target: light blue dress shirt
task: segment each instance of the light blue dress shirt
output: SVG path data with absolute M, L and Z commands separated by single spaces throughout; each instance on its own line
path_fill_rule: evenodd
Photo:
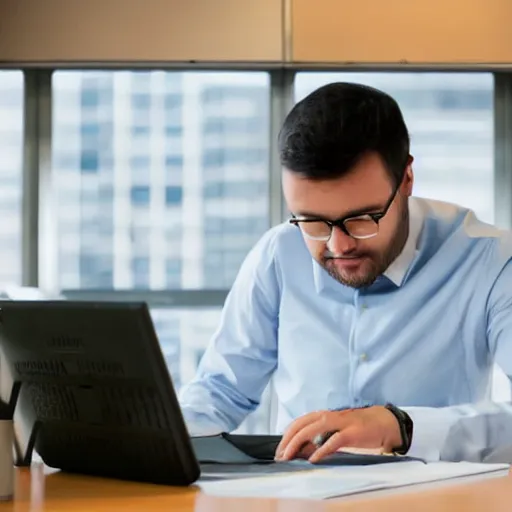
M 414 436 L 410 454 L 432 460 L 512 461 L 512 405 L 489 401 L 494 361 L 512 378 L 512 234 L 478 221 L 472 211 L 449 204 L 417 198 L 410 198 L 410 235 L 401 255 L 370 288 L 356 290 L 338 283 L 311 258 L 299 229 L 287 223 L 268 230 L 246 258 L 225 303 L 220 323 L 200 364 L 195 379 L 182 389 L 180 402 L 191 436 L 234 430 L 257 406 L 271 375 L 278 401 L 277 432 L 283 432 L 293 420 L 311 411 L 391 402 L 407 411 L 414 421 Z

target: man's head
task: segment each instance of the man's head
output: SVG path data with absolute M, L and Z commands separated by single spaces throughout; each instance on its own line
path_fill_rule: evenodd
M 368 286 L 381 275 L 400 253 L 408 236 L 408 197 L 412 191 L 413 176 L 411 167 L 412 159 L 409 153 L 409 135 L 397 103 L 385 93 L 363 85 L 344 83 L 333 83 L 316 90 L 296 105 L 286 118 L 279 137 L 280 158 L 283 169 L 283 190 L 288 207 L 302 231 L 306 243 L 313 257 L 339 282 L 355 288 Z

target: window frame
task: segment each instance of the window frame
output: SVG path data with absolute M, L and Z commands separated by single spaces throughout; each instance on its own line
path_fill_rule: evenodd
M 51 170 L 52 100 L 51 96 L 52 73 L 61 69 L 24 69 L 25 90 L 23 177 L 22 225 L 22 284 L 60 292 L 75 299 L 84 298 L 131 300 L 135 297 L 144 299 L 150 306 L 162 304 L 162 292 L 171 297 L 163 303 L 177 308 L 222 306 L 228 290 L 199 290 L 138 291 L 134 294 L 132 290 L 57 290 L 58 278 L 56 217 L 53 207 Z M 512 72 L 482 68 L 474 72 L 493 71 L 495 83 L 494 97 L 495 141 L 495 214 L 497 224 L 505 228 L 512 228 Z M 336 68 L 295 69 L 261 69 L 270 73 L 270 113 L 269 200 L 269 227 L 282 223 L 288 216 L 282 196 L 280 168 L 277 150 L 277 136 L 281 125 L 294 102 L 294 78 L 298 71 L 320 72 L 347 71 L 351 69 L 340 65 Z M 452 68 L 430 69 L 417 68 L 407 71 L 466 72 L 469 70 Z M 370 72 L 385 72 L 402 71 L 391 68 L 363 69 Z M 105 71 L 115 71 L 118 67 L 100 67 Z M 171 66 L 168 70 L 185 71 L 191 68 L 175 68 Z M 253 68 L 236 68 L 240 71 L 254 71 Z M 225 65 L 218 70 L 227 70 Z
M 52 186 L 52 73 L 65 68 L 23 69 L 25 82 L 24 101 L 24 131 L 22 221 L 22 285 L 37 287 L 49 292 L 57 292 L 71 300 L 122 301 L 146 302 L 151 309 L 183 309 L 222 308 L 229 289 L 122 290 L 78 289 L 58 290 L 57 223 Z M 282 195 L 281 172 L 277 148 L 277 137 L 281 126 L 288 112 L 294 103 L 294 80 L 297 72 L 304 71 L 330 72 L 355 70 L 373 72 L 413 71 L 452 72 L 482 71 L 493 72 L 495 84 L 494 93 L 494 170 L 495 220 L 500 227 L 512 229 L 512 71 L 485 66 L 468 69 L 461 67 L 356 67 L 347 66 L 331 67 L 269 67 L 265 68 L 232 66 L 230 70 L 225 63 L 203 68 L 209 70 L 268 71 L 270 76 L 270 119 L 269 186 L 269 227 L 279 224 L 289 217 Z M 107 66 L 95 69 L 109 71 L 132 68 Z M 167 70 L 186 71 L 192 68 L 168 65 Z M 182 136 L 173 127 L 170 136 Z M 269 428 L 273 427 L 273 420 L 271 416 Z M 192 66 L 196 72 L 203 69 Z

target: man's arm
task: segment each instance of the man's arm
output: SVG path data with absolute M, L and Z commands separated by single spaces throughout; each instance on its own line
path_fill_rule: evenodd
M 414 421 L 414 431 L 411 448 L 408 454 L 432 460 L 502 462 L 512 463 L 512 403 L 482 403 L 440 408 L 418 407 L 403 408 Z M 508 261 L 491 290 L 487 304 L 487 334 L 489 349 L 495 360 L 512 382 L 512 261 Z
M 495 462 L 512 463 L 512 403 L 502 403 L 484 402 L 479 404 L 469 404 L 442 408 L 428 407 L 401 407 L 410 416 L 414 425 L 411 446 L 406 455 L 422 458 L 429 461 L 444 460 L 450 461 Z M 337 411 L 319 411 L 308 414 L 294 421 L 286 431 L 276 453 L 278 458 L 286 460 L 297 457 L 305 443 L 315 442 L 316 436 L 332 433 L 325 442 L 320 440 L 316 448 L 309 445 L 305 455 L 313 462 L 317 462 L 327 455 L 345 447 L 392 449 L 401 445 L 399 425 L 393 414 L 380 405 L 361 409 Z M 495 282 L 487 301 L 487 343 L 495 361 L 512 381 L 512 261 L 509 261 Z
M 248 414 L 257 408 L 263 391 L 277 363 L 277 335 L 279 300 L 280 295 L 274 255 L 275 230 L 270 230 L 253 248 L 243 263 L 225 303 L 219 325 L 202 359 L 195 377 L 180 393 L 180 402 L 190 435 L 203 435 L 235 430 Z

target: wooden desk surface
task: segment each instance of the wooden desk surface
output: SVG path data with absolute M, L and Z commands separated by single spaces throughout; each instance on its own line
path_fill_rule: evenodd
M 65 474 L 57 472 L 46 474 L 41 466 L 17 471 L 15 500 L 0 504 L 0 512 L 8 511 L 23 512 L 27 511 L 50 512 L 56 511 L 85 512 L 121 511 L 210 512 L 342 512 L 350 511 L 361 512 L 395 512 L 402 510 L 413 510 L 417 512 L 491 512 L 510 512 L 512 508 L 512 476 L 490 479 L 474 483 L 449 485 L 445 484 L 440 488 L 415 492 L 410 490 L 383 497 L 374 496 L 347 498 L 335 501 L 298 501 L 267 499 L 225 499 L 209 497 L 194 488 L 172 488 Z

